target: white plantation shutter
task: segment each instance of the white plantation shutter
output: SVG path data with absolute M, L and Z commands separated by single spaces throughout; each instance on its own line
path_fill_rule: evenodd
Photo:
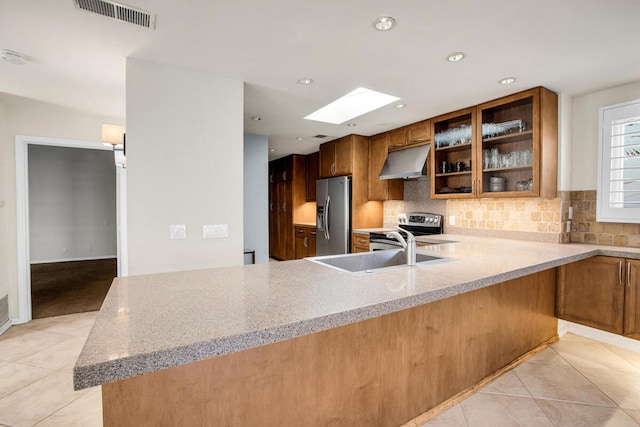
M 600 124 L 598 184 L 596 220 L 602 222 L 640 222 L 640 99 L 632 102 L 600 108 Z

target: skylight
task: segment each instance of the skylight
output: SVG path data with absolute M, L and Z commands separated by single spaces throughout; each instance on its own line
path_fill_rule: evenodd
M 401 99 L 400 98 L 360 87 L 314 112 L 306 116 L 305 119 L 334 124 L 341 124 L 352 119 L 380 108 Z

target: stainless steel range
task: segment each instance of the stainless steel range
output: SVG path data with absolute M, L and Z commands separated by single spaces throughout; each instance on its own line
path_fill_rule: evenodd
M 414 212 L 400 215 L 398 220 L 399 224 L 399 228 L 406 230 L 417 236 L 421 236 L 442 234 L 444 221 L 443 216 L 438 214 L 430 213 Z M 394 238 L 388 238 L 385 233 L 370 233 L 370 250 L 373 251 L 389 249 L 397 249 L 402 248 L 401 244 Z M 427 242 L 422 242 L 418 240 L 416 243 L 417 246 L 423 246 L 432 244 Z M 400 230 L 400 234 L 406 239 L 406 233 Z

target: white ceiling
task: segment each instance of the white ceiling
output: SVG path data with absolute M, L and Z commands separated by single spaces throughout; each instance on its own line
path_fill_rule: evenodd
M 112 117 L 125 117 L 125 57 L 131 57 L 203 71 L 245 81 L 245 132 L 268 135 L 273 158 L 295 152 L 305 154 L 316 150 L 320 140 L 311 137 L 319 132 L 336 138 L 350 133 L 369 135 L 539 85 L 574 96 L 640 79 L 640 57 L 638 53 L 640 0 L 406 0 L 402 1 L 362 0 L 184 0 L 122 0 L 125 4 L 157 13 L 156 30 L 148 30 L 76 9 L 72 0 L 0 0 L 0 48 L 10 49 L 28 56 L 30 61 L 22 67 L 0 62 L 0 91 Z M 356 128 L 305 121 L 302 117 L 359 86 L 363 86 L 400 97 L 407 107 L 401 110 L 388 106 L 353 120 Z M 373 29 L 373 19 L 387 14 L 399 22 L 393 30 L 383 33 Z M 461 63 L 448 63 L 445 56 L 454 51 L 463 51 L 468 55 Z M 516 76 L 516 84 L 501 87 L 497 81 L 506 76 Z M 312 77 L 316 83 L 305 87 L 296 82 L 301 77 Z M 260 115 L 261 122 L 249 119 Z

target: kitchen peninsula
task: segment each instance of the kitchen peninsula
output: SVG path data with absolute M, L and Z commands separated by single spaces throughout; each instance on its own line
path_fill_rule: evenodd
M 554 316 L 556 267 L 597 255 L 640 259 L 640 249 L 573 244 L 565 245 L 447 235 L 441 237 L 452 242 L 421 248 L 419 252 L 446 258 L 445 262 L 359 277 L 304 260 L 257 265 L 118 278 L 113 284 L 74 370 L 75 388 L 102 385 L 104 425 L 174 424 L 266 425 L 397 425 L 405 423 L 483 380 L 537 347 L 553 341 L 557 335 L 557 320 Z

